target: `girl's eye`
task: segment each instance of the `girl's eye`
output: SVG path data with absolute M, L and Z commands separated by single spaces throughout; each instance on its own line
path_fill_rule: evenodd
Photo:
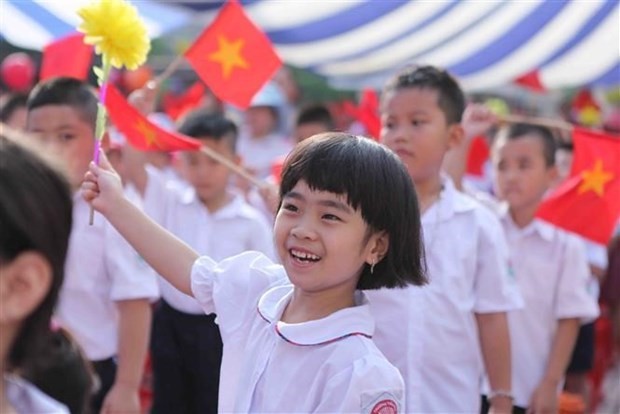
M 415 126 L 419 126 L 424 124 L 424 121 L 420 120 L 412 120 L 412 125 Z
M 60 136 L 62 140 L 67 141 L 72 140 L 75 136 L 73 134 L 65 133 L 66 134 L 61 134 L 61 136 Z
M 323 219 L 329 220 L 332 221 L 341 221 L 341 219 L 339 217 L 332 214 L 325 214 L 324 216 L 323 214 Z
M 297 206 L 293 205 L 295 204 L 288 203 L 284 203 L 282 206 L 282 209 L 293 212 L 297 212 L 298 210 Z

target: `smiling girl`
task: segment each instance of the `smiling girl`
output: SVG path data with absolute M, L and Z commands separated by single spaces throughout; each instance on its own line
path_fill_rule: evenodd
M 207 313 L 216 313 L 224 345 L 219 410 L 240 412 L 372 412 L 393 413 L 405 411 L 403 381 L 397 369 L 390 364 L 371 341 L 375 327 L 363 289 L 395 288 L 424 284 L 418 203 L 412 183 L 403 164 L 386 148 L 368 139 L 341 133 L 326 133 L 309 138 L 294 149 L 285 163 L 280 191 L 280 206 L 274 226 L 275 245 L 282 264 L 276 264 L 258 252 L 246 252 L 218 263 L 206 256 L 202 257 L 149 219 L 124 198 L 119 178 L 104 158 L 100 168 L 92 164 L 82 186 L 84 198 L 108 219 L 152 267 L 178 289 L 196 298 Z

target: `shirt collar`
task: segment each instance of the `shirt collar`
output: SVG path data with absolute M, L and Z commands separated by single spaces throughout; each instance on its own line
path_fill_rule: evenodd
M 273 288 L 264 293 L 259 302 L 257 311 L 266 322 L 273 325 L 276 333 L 284 340 L 294 345 L 301 346 L 310 346 L 323 345 L 343 339 L 350 336 L 359 335 L 371 338 L 374 332 L 374 321 L 371 314 L 369 304 L 363 292 L 357 291 L 355 296 L 356 306 L 340 310 L 324 318 L 301 323 L 291 324 L 280 321 L 281 316 L 293 293 L 292 285 L 287 285 Z
M 508 208 L 504 208 L 499 214 L 501 219 L 507 226 L 508 231 L 519 236 L 526 236 L 536 234 L 546 241 L 550 241 L 553 239 L 554 231 L 554 227 L 545 221 L 536 218 L 528 225 L 522 228 L 518 227 L 514 222 L 509 212 Z
M 441 174 L 441 179 L 442 189 L 439 197 L 429 209 L 423 215 L 421 220 L 425 223 L 430 223 L 440 221 L 444 221 L 450 219 L 454 214 L 471 210 L 476 207 L 476 201 L 457 190 L 452 181 L 446 174 Z
M 229 191 L 227 193 L 230 198 L 229 202 L 214 213 L 210 213 L 206 207 L 201 203 L 194 188 L 189 186 L 188 188 L 184 189 L 180 198 L 182 204 L 189 205 L 194 204 L 198 205 L 206 211 L 211 216 L 218 218 L 234 218 L 243 215 L 244 207 L 246 205 L 244 200 L 239 194 Z

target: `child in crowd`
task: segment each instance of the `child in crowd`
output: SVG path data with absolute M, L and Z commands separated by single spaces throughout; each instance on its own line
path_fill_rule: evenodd
M 281 205 L 274 227 L 276 249 L 283 265 L 277 265 L 261 253 L 249 252 L 218 262 L 207 256 L 199 257 L 198 253 L 150 220 L 123 197 L 120 181 L 103 156 L 101 168 L 92 164 L 82 186 L 84 198 L 107 217 L 151 265 L 177 289 L 196 298 L 207 314 L 216 313 L 224 344 L 222 382 L 229 385 L 220 397 L 220 411 L 251 412 L 398 412 L 405 410 L 402 377 L 371 342 L 374 325 L 365 296 L 359 289 L 394 288 L 423 283 L 419 215 L 414 189 L 404 167 L 390 151 L 369 139 L 331 132 L 309 138 L 294 148 L 285 165 L 281 188 Z
M 50 364 L 58 356 L 55 352 L 54 335 L 50 327 L 52 313 L 57 301 L 64 274 L 64 266 L 72 220 L 72 202 L 70 189 L 67 180 L 32 150 L 25 146 L 25 138 L 20 136 L 13 140 L 7 138 L 8 132 L 3 130 L 0 135 L 0 229 L 0 324 L 0 360 L 2 375 L 0 391 L 0 413 L 68 413 L 67 407 L 57 402 L 20 377 L 23 373 L 36 371 L 38 367 Z
M 134 183 L 143 196 L 144 210 L 149 216 L 201 254 L 205 254 L 217 261 L 250 250 L 262 252 L 269 258 L 274 258 L 271 229 L 260 213 L 246 203 L 242 197 L 229 190 L 231 170 L 199 151 L 180 153 L 180 166 L 190 187 L 183 189 L 170 183 L 154 168 L 145 167 L 144 153 L 134 154 L 130 165 L 126 166 L 129 181 Z M 176 289 L 164 279 L 160 277 L 161 301 L 155 312 L 151 345 L 154 385 L 153 413 L 214 413 L 218 411 L 218 387 L 222 357 L 222 343 L 214 314 L 206 314 L 197 300 Z M 236 153 L 237 126 L 221 114 L 215 114 L 202 110 L 196 110 L 184 116 L 178 129 L 180 133 L 198 139 L 205 145 L 236 163 L 241 162 Z M 222 383 L 223 390 L 231 385 Z
M 494 170 L 496 195 L 507 203 L 498 211 L 509 245 L 515 278 L 525 301 L 525 308 L 509 313 L 512 352 L 514 412 L 557 413 L 557 399 L 578 333 L 581 320 L 592 320 L 598 316 L 598 306 L 588 291 L 589 272 L 585 248 L 577 237 L 555 226 L 535 218 L 536 210 L 557 174 L 555 159 L 555 141 L 551 132 L 546 128 L 524 124 L 515 124 L 500 130 L 494 141 L 491 154 Z
M 66 276 L 56 313 L 59 323 L 73 335 L 93 365 L 99 379 L 100 387 L 92 402 L 92 411 L 134 412 L 139 410 L 138 388 L 140 384 L 150 331 L 151 315 L 149 300 L 156 298 L 158 294 L 156 279 L 143 276 L 145 272 L 136 254 L 103 217 L 95 217 L 94 225 L 89 225 L 89 206 L 81 197 L 75 196 L 73 210 L 73 224 L 66 266 Z M 51 79 L 36 86 L 29 96 L 27 129 L 38 136 L 41 143 L 61 158 L 68 172 L 73 191 L 78 189 L 94 150 L 94 129 L 98 100 L 88 85 L 76 79 L 62 77 Z
M 466 100 L 458 84 L 446 71 L 430 66 L 409 66 L 396 73 L 384 87 L 381 104 L 381 140 L 402 159 L 413 181 L 421 208 L 425 251 L 430 285 L 424 289 L 410 288 L 404 291 L 379 290 L 370 294 L 369 298 L 378 326 L 375 342 L 388 359 L 399 368 L 405 380 L 409 410 L 430 413 L 463 412 L 476 413 L 480 406 L 481 378 L 486 368 L 493 392 L 491 403 L 495 409 L 505 412 L 511 408 L 510 345 L 506 313 L 521 306 L 521 299 L 508 271 L 508 253 L 500 224 L 490 211 L 455 189 L 450 179 L 441 174 L 442 161 L 447 151 L 463 139 L 465 126 L 460 124 Z
M 291 144 L 281 132 L 281 126 L 286 121 L 283 119 L 284 113 L 282 109 L 285 104 L 285 98 L 279 87 L 275 83 L 269 82 L 255 96 L 244 114 L 245 124 L 239 140 L 238 151 L 243 161 L 244 167 L 261 179 L 269 176 L 271 164 L 279 157 L 287 154 L 291 148 Z

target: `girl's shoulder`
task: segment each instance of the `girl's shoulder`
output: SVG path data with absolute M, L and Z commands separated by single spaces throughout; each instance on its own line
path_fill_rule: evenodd
M 53 399 L 25 380 L 15 376 L 5 375 L 6 387 L 6 395 L 11 404 L 18 413 L 39 413 L 62 414 L 70 414 L 66 406 Z

